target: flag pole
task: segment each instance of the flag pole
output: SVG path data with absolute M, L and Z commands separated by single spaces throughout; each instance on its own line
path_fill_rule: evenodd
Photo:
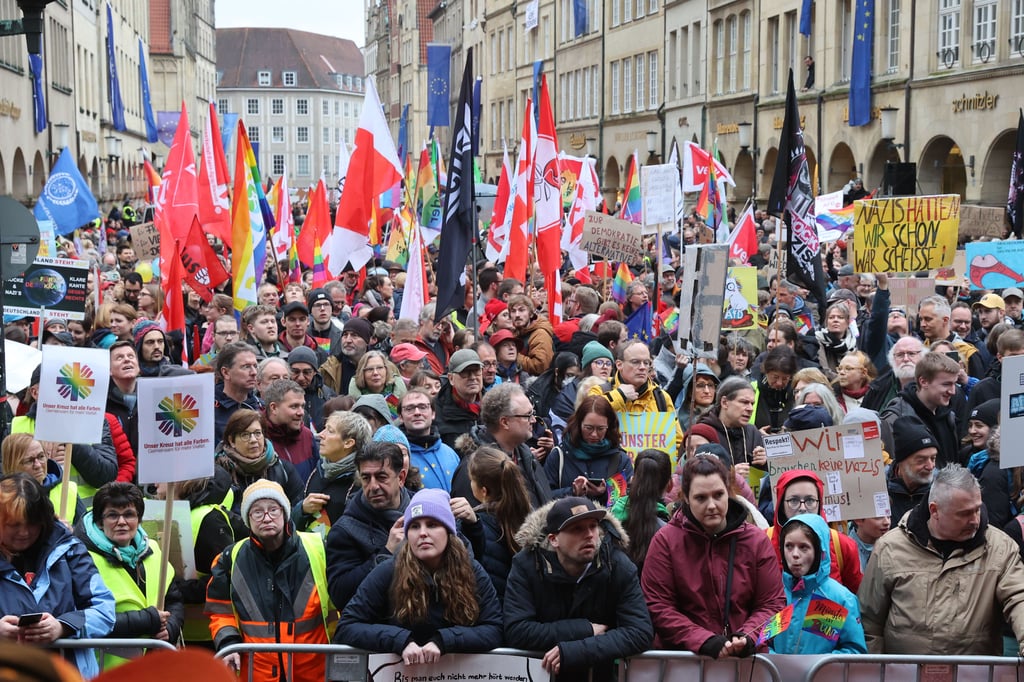
M 480 340 L 479 326 L 479 316 L 476 312 L 476 290 L 478 282 L 478 243 L 480 238 L 479 219 L 478 215 L 479 211 L 479 207 L 475 200 L 475 191 L 472 212 L 473 226 L 471 244 L 471 265 L 472 281 L 466 284 L 472 287 L 473 327 L 474 334 L 473 338 L 478 341 Z M 473 182 L 472 177 L 469 181 Z

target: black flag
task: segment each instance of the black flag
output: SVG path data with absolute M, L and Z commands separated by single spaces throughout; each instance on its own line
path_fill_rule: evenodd
M 466 63 L 460 91 L 448 174 L 437 268 L 437 283 L 438 291 L 435 321 L 439 321 L 453 310 L 464 304 L 464 288 L 460 281 L 471 249 L 476 240 L 475 191 L 473 172 L 472 137 L 472 94 L 473 90 L 472 49 L 466 49 Z M 466 286 L 474 286 L 474 282 L 467 282 Z
M 1019 118 L 1015 149 L 1012 159 L 1010 173 L 1009 191 L 1006 211 L 1006 215 L 1008 231 L 1016 235 L 1019 240 L 1024 232 L 1024 110 L 1019 110 Z
M 777 161 L 768 201 L 768 212 L 783 219 L 788 229 L 786 276 L 790 281 L 811 291 L 818 303 L 824 320 L 825 281 L 820 254 L 820 248 L 813 208 L 814 201 L 796 98 L 792 69 L 790 68 L 784 121 L 781 133 Z

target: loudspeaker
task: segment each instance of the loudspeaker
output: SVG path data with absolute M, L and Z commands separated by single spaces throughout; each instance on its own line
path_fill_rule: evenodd
M 909 196 L 916 195 L 916 163 L 909 162 L 886 162 L 883 176 L 882 187 L 884 195 L 893 196 Z

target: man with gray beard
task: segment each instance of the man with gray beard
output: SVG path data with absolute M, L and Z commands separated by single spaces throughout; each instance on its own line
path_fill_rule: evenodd
M 915 367 L 920 360 L 928 351 L 921 340 L 912 336 L 903 336 L 890 349 L 888 353 L 889 369 L 869 384 L 869 388 L 862 401 L 861 407 L 879 412 L 909 383 L 914 380 Z

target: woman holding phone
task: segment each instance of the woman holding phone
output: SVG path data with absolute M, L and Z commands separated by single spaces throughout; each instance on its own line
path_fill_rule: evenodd
M 621 448 L 617 416 L 608 399 L 601 395 L 585 397 L 569 419 L 560 444 L 550 452 L 544 463 L 545 472 L 552 489 L 552 496 L 556 498 L 571 496 L 588 497 L 608 507 L 615 502 L 609 495 L 609 481 L 616 479 L 625 490 L 633 474 L 632 458 Z

